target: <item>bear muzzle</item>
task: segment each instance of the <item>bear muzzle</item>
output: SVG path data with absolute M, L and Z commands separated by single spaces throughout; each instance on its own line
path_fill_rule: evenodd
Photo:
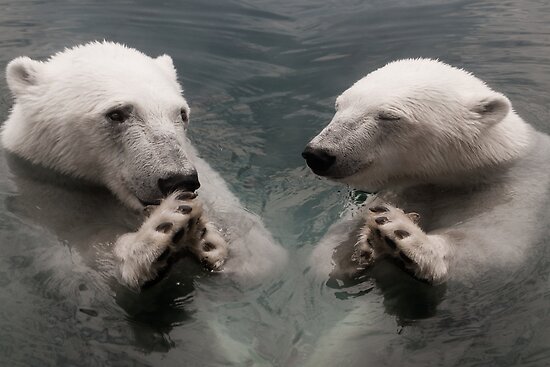
M 195 171 L 188 174 L 183 174 L 179 173 L 170 175 L 165 178 L 160 178 L 158 181 L 158 186 L 161 192 L 164 196 L 168 196 L 171 193 L 177 191 L 186 191 L 193 192 L 197 190 L 200 186 L 197 172 Z
M 332 155 L 331 153 L 324 149 L 319 148 L 315 148 L 308 144 L 305 149 L 302 153 L 302 157 L 306 160 L 307 165 L 309 166 L 314 173 L 320 176 L 327 176 L 331 167 L 333 166 L 336 160 L 336 156 Z

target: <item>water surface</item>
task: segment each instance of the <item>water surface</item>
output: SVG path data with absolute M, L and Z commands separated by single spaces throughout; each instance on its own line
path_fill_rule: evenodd
M 192 263 L 179 270 L 159 288 L 138 296 L 112 288 L 107 299 L 93 292 L 87 266 L 68 240 L 57 236 L 54 227 L 22 215 L 12 204 L 23 191 L 2 155 L 0 173 L 0 362 L 7 366 L 152 366 L 253 365 L 282 366 L 325 365 L 422 366 L 542 366 L 550 364 L 550 294 L 547 237 L 534 249 L 525 267 L 512 273 L 504 271 L 474 284 L 449 284 L 446 289 L 430 289 L 390 268 L 400 288 L 363 279 L 351 284 L 339 284 L 314 277 L 306 262 L 314 246 L 350 203 L 351 192 L 313 177 L 299 155 L 305 144 L 331 119 L 335 98 L 358 78 L 396 58 L 434 57 L 476 73 L 496 89 L 508 95 L 519 114 L 543 132 L 550 133 L 550 4 L 546 1 L 380 1 L 250 0 L 76 1 L 0 0 L 0 68 L 17 55 L 43 58 L 68 46 L 100 38 L 122 42 L 154 56 L 166 53 L 172 55 L 192 109 L 191 137 L 203 157 L 221 174 L 246 207 L 262 216 L 271 232 L 291 256 L 284 273 L 255 287 L 237 286 L 230 281 L 203 274 Z M 11 103 L 4 79 L 0 81 L 0 120 L 5 120 Z M 26 213 L 43 210 L 26 201 Z

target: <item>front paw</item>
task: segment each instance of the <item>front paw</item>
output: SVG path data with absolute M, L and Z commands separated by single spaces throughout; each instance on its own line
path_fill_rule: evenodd
M 419 215 L 415 213 L 406 213 L 400 209 L 387 205 L 380 205 L 369 209 L 369 215 L 367 219 L 367 226 L 370 231 L 370 238 L 372 243 L 376 243 L 378 247 L 378 252 L 383 252 L 388 255 L 399 260 L 404 266 L 418 278 L 433 283 L 439 283 L 445 280 L 447 276 L 447 248 L 444 242 L 437 236 L 430 236 L 423 232 L 418 225 Z
M 381 233 L 378 227 L 380 224 L 373 220 L 377 215 L 390 212 L 390 205 L 381 205 L 369 208 L 369 212 L 365 218 L 365 222 L 359 233 L 358 240 L 354 247 L 354 251 L 351 259 L 363 268 L 365 268 L 375 263 L 379 259 L 391 254 L 386 243 L 381 236 Z
M 379 258 L 381 254 L 374 241 L 373 235 L 370 227 L 366 223 L 360 230 L 358 239 L 354 247 L 354 250 L 351 259 L 354 262 L 358 264 L 360 269 L 364 269 L 372 265 Z
M 206 222 L 201 217 L 196 224 L 195 233 L 195 237 L 189 242 L 189 251 L 194 254 L 197 258 L 204 266 L 213 271 L 220 271 L 227 258 L 229 253 L 227 243 L 213 224 Z
M 184 248 L 183 244 L 194 223 L 199 219 L 202 213 L 202 207 L 199 201 L 195 200 L 196 194 L 184 192 L 171 195 L 162 202 L 159 206 L 152 209 L 148 217 L 137 232 L 125 234 L 118 239 L 115 245 L 114 254 L 120 264 L 119 269 L 120 277 L 122 282 L 132 288 L 138 288 L 147 282 L 156 279 L 161 271 L 167 267 Z

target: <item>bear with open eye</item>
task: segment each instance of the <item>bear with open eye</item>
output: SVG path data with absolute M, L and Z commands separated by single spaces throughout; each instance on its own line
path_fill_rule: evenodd
M 48 169 L 62 176 L 61 180 L 78 179 L 106 189 L 128 208 L 141 212 L 150 205 L 158 206 L 137 232 L 124 235 L 119 230 L 111 241 L 119 237 L 112 250 L 123 283 L 136 288 L 156 278 L 182 248 L 181 241 L 194 243 L 187 249 L 210 268 L 219 269 L 229 256 L 226 242 L 231 243 L 231 255 L 224 269 L 228 273 L 237 273 L 252 278 L 267 272 L 276 262 L 284 262 L 285 254 L 257 217 L 245 210 L 218 174 L 200 158 L 186 136 L 191 110 L 185 99 L 171 58 L 165 54 L 154 59 L 135 49 L 113 42 L 92 42 L 61 51 L 42 62 L 22 56 L 11 61 L 6 70 L 7 81 L 14 98 L 14 105 L 2 128 L 2 143 L 4 148 L 13 155 L 37 167 Z M 76 190 L 52 189 L 56 195 L 36 194 L 39 183 L 26 185 L 22 179 L 17 184 L 23 194 L 16 200 L 43 201 L 32 204 L 49 210 L 46 216 L 33 212 L 27 214 L 64 239 L 69 231 L 75 232 L 68 241 L 72 246 L 76 241 L 84 253 L 95 244 L 84 229 L 103 215 L 90 209 L 87 204 L 77 206 L 73 214 L 58 209 Z M 216 227 L 202 219 L 203 210 L 216 219 Z M 73 226 L 58 231 L 62 223 L 74 222 Z M 109 197 L 97 206 L 107 206 L 112 204 Z M 83 213 L 90 214 L 85 220 L 75 220 Z M 66 216 L 52 225 L 52 218 Z M 110 223 L 106 219 L 99 226 L 108 227 Z M 200 198 L 192 193 L 200 188 Z
M 521 265 L 528 249 L 540 239 L 548 207 L 546 199 L 550 181 L 550 138 L 530 126 L 514 111 L 508 98 L 492 89 L 471 73 L 432 59 L 408 59 L 392 62 L 361 79 L 336 99 L 336 114 L 330 123 L 308 143 L 302 155 L 315 174 L 372 193 L 361 212 L 335 225 L 314 252 L 312 260 L 317 267 L 329 271 L 332 251 L 336 248 L 334 273 L 354 275 L 376 264 L 379 259 L 392 258 L 416 277 L 434 284 L 445 282 L 449 278 L 464 279 L 477 276 L 485 270 Z

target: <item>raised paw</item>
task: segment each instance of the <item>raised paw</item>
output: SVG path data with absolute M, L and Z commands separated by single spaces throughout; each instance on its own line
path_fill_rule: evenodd
M 195 200 L 196 194 L 188 192 L 174 193 L 162 201 L 160 205 L 149 210 L 149 216 L 137 232 L 125 234 L 118 239 L 115 245 L 114 254 L 120 264 L 120 277 L 122 282 L 133 288 L 138 288 L 147 282 L 157 278 L 160 272 L 167 267 L 184 248 L 182 244 L 195 223 L 202 214 L 202 207 L 199 201 Z
M 196 223 L 196 234 L 194 239 L 189 243 L 189 251 L 194 254 L 203 265 L 212 270 L 220 270 L 228 256 L 228 247 L 226 242 L 217 229 L 210 223 L 209 223 L 202 218 Z
M 371 246 L 379 257 L 385 255 L 398 259 L 403 265 L 417 277 L 432 283 L 442 282 L 447 276 L 447 246 L 441 237 L 426 235 L 418 225 L 419 217 L 418 213 L 406 213 L 399 209 L 386 204 L 369 208 L 366 225 Z
M 366 216 L 365 223 L 360 230 L 358 240 L 354 247 L 354 251 L 352 256 L 352 260 L 362 267 L 365 268 L 375 263 L 375 261 L 385 256 L 387 253 L 385 245 L 381 245 L 380 240 L 380 234 L 378 230 L 372 226 L 372 215 L 370 214 Z M 375 219 L 376 224 L 383 224 L 389 220 L 381 214 L 389 212 L 389 206 L 379 205 L 370 208 L 369 211 L 370 212 L 381 216 Z
M 175 230 L 167 229 L 171 233 L 173 246 L 177 249 L 186 249 L 196 257 L 207 268 L 215 271 L 220 270 L 228 255 L 228 247 L 226 242 L 214 225 L 208 222 L 202 213 L 202 208 L 197 200 L 195 200 L 196 194 L 185 192 L 175 194 L 165 199 L 166 209 L 161 213 L 168 214 L 172 213 L 174 218 L 169 218 L 163 217 L 160 226 L 164 226 L 164 220 L 171 219 L 170 223 L 175 223 Z M 158 210 L 153 213 L 158 213 Z
M 376 244 L 373 240 L 373 235 L 369 226 L 365 222 L 365 224 L 360 230 L 358 240 L 355 245 L 354 250 L 352 256 L 352 261 L 358 264 L 361 268 L 365 268 L 371 265 L 379 258 L 381 254 L 378 250 Z

